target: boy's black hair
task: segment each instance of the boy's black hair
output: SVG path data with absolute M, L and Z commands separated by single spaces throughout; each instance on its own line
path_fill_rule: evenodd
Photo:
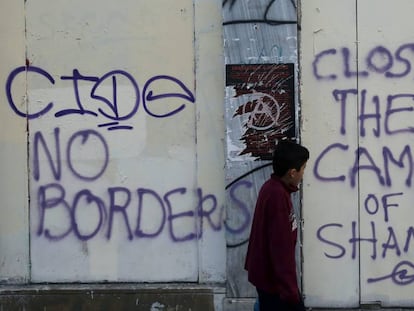
M 309 158 L 309 152 L 307 148 L 300 145 L 294 142 L 290 141 L 280 141 L 277 145 L 274 151 L 272 164 L 274 173 L 279 177 L 283 176 L 287 173 L 289 169 L 295 169 L 299 171 L 303 164 L 306 163 Z

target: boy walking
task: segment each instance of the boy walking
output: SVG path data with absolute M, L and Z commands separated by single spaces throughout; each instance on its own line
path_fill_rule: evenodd
M 309 151 L 304 147 L 290 141 L 280 141 L 276 147 L 273 157 L 273 173 L 260 189 L 256 204 L 244 269 L 248 270 L 248 280 L 256 287 L 258 294 L 260 311 L 274 311 L 278 310 L 289 311 L 301 311 L 305 310 L 300 294 L 297 280 L 296 269 L 295 252 L 297 237 L 297 224 L 290 194 L 298 190 L 298 186 L 302 179 L 309 155 Z

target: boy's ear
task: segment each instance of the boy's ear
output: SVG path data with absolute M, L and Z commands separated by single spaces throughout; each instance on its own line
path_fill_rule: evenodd
M 292 168 L 287 171 L 287 175 L 290 177 L 294 177 L 294 176 L 297 172 L 298 171 L 294 168 Z

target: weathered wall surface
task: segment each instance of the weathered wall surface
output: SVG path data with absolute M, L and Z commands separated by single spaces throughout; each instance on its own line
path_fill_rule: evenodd
M 24 65 L 25 55 L 25 43 L 24 12 L 22 3 L 7 3 L 3 1 L 0 5 L 0 38 L 6 48 L 0 49 L 0 79 L 2 87 L 0 93 L 1 98 L 0 113 L 0 141 L 1 145 L 0 152 L 0 192 L 1 198 L 0 213 L 0 281 L 24 282 L 28 279 L 29 269 L 29 237 L 28 214 L 28 184 L 26 119 L 17 116 L 7 103 L 7 98 L 4 92 L 8 76 L 16 67 Z M 25 109 L 25 95 L 26 86 L 25 79 L 18 79 L 13 85 L 13 92 L 20 94 L 16 99 L 16 105 Z
M 223 23 L 225 62 L 227 74 L 226 79 L 225 115 L 226 133 L 226 193 L 227 215 L 226 230 L 227 252 L 227 295 L 229 299 L 227 308 L 240 310 L 245 303 L 244 299 L 238 303 L 238 298 L 256 297 L 256 290 L 247 280 L 247 275 L 244 269 L 244 263 L 251 223 L 257 194 L 264 181 L 269 178 L 272 170 L 268 156 L 274 148 L 275 139 L 286 134 L 280 129 L 285 129 L 295 136 L 297 127 L 296 110 L 297 100 L 296 96 L 297 60 L 297 30 L 296 5 L 294 1 L 277 1 L 261 0 L 257 1 L 237 0 L 235 1 L 223 1 Z M 291 114 L 284 119 L 288 110 Z M 242 82 L 236 81 L 243 78 Z
M 26 284 L 87 282 L 96 284 L 104 282 L 160 283 L 148 293 L 138 287 L 139 297 L 131 293 L 129 288 L 118 288 L 116 295 L 125 297 L 127 305 L 142 299 L 143 308 L 154 305 L 153 294 L 167 283 L 220 284 L 221 289 L 191 287 L 184 289 L 185 304 L 175 300 L 174 290 L 167 292 L 170 307 L 193 308 L 201 296 L 208 309 L 220 310 L 224 282 L 227 278 L 228 309 L 242 310 L 233 298 L 248 306 L 256 295 L 243 270 L 246 243 L 257 191 L 270 173 L 269 161 L 259 148 L 251 149 L 246 134 L 250 130 L 266 133 L 279 120 L 273 117 L 258 120 L 261 114 L 271 114 L 275 105 L 251 105 L 264 97 L 263 90 L 243 94 L 241 85 L 225 83 L 223 65 L 234 65 L 232 73 L 251 64 L 255 74 L 270 64 L 279 84 L 277 91 L 295 104 L 292 110 L 284 104 L 277 114 L 292 117 L 285 125 L 312 151 L 303 186 L 303 250 L 301 254 L 303 290 L 308 307 L 355 307 L 365 303 L 381 303 L 385 306 L 412 307 L 412 250 L 414 231 L 411 219 L 413 159 L 411 146 L 413 101 L 412 83 L 413 41 L 408 31 L 402 31 L 401 21 L 408 20 L 414 4 L 409 0 L 388 1 L 382 0 L 309 0 L 301 2 L 300 69 L 298 65 L 296 1 L 238 0 L 119 1 L 115 3 L 97 1 L 48 1 L 0 3 L 0 38 L 4 45 L 0 52 L 0 209 L 0 278 L 4 307 Z M 78 300 L 89 288 L 55 288 L 51 296 L 76 291 L 73 304 L 91 302 Z M 38 297 L 49 292 L 32 285 L 23 300 L 46 306 Z M 269 77 L 256 75 L 253 85 L 257 87 Z M 276 92 L 264 95 L 274 101 Z M 299 111 L 298 80 L 301 92 Z M 100 294 L 111 294 L 103 288 Z
M 217 1 L 124 1 L 100 1 L 18 1 L 0 3 L 0 37 L 4 47 L 0 52 L 0 119 L 0 181 L 0 279 L 2 283 L 83 282 L 225 282 L 225 248 L 223 222 L 224 213 L 223 88 L 221 17 L 221 3 Z
M 376 302 L 385 306 L 413 307 L 413 244 L 414 240 L 412 183 L 413 179 L 412 123 L 413 119 L 413 37 L 404 26 L 414 8 L 413 1 L 352 1 L 308 0 L 302 2 L 301 65 L 301 77 L 303 124 L 302 136 L 304 143 L 311 147 L 312 155 L 304 182 L 303 212 L 304 220 L 303 278 L 306 301 L 309 306 L 337 307 L 354 307 L 360 304 Z

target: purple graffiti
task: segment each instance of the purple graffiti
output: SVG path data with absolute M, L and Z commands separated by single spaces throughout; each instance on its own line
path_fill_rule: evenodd
M 237 198 L 236 191 L 239 187 L 243 186 L 245 188 L 250 188 L 253 186 L 252 182 L 248 181 L 238 181 L 237 183 L 233 184 L 231 188 L 230 189 L 230 195 L 232 202 L 234 202 L 238 208 L 239 208 L 241 213 L 244 217 L 244 222 L 241 223 L 238 228 L 233 228 L 228 224 L 228 220 L 225 224 L 226 230 L 230 233 L 235 234 L 239 234 L 245 231 L 251 223 L 251 218 L 250 207 L 246 205 L 243 201 Z
M 75 235 L 78 239 L 82 241 L 86 241 L 92 238 L 97 234 L 101 227 L 104 221 L 104 217 L 106 213 L 104 204 L 103 200 L 99 197 L 95 195 L 88 189 L 85 189 L 78 192 L 75 196 L 73 200 L 73 204 L 71 207 L 71 218 L 70 216 L 71 223 L 71 227 Z M 80 207 L 83 211 L 86 208 L 93 208 L 93 205 L 98 210 L 99 214 L 98 222 L 93 229 L 93 231 L 89 229 L 90 233 L 81 233 L 77 220 L 78 218 L 76 212 Z M 62 197 L 59 202 L 60 203 L 65 199 Z M 67 206 L 67 203 L 64 203 L 64 206 Z M 87 224 L 90 225 L 90 223 Z
M 182 82 L 175 78 L 170 76 L 163 75 L 154 77 L 148 80 L 143 89 L 143 105 L 146 112 L 150 115 L 154 117 L 161 118 L 168 117 L 178 113 L 185 108 L 184 103 L 175 109 L 162 114 L 158 114 L 151 111 L 149 104 L 152 102 L 163 99 L 174 98 L 180 98 L 190 102 L 194 104 L 195 100 L 194 96 L 192 93 Z M 159 81 L 164 82 L 169 81 L 179 86 L 183 93 L 163 93 L 154 95 L 154 91 L 148 90 L 151 86 L 155 85 Z
M 383 121 L 383 124 L 384 135 L 388 135 L 405 134 L 414 133 L 414 128 L 410 125 L 406 126 L 402 125 L 395 121 L 400 117 L 414 111 L 413 103 L 414 99 L 414 94 L 400 94 L 388 95 L 384 101 L 387 104 L 380 105 L 380 99 L 377 95 L 373 95 L 370 101 L 367 98 L 367 90 L 363 89 L 359 93 L 357 89 L 335 89 L 331 92 L 335 101 L 340 103 L 340 131 L 341 135 L 346 135 L 347 131 L 347 107 L 353 107 L 359 97 L 360 107 L 358 113 L 359 129 L 359 133 L 362 137 L 366 137 L 366 131 L 367 123 L 373 119 L 375 126 L 371 128 L 375 137 L 381 137 L 381 125 Z M 371 113 L 367 111 L 367 104 L 371 101 L 374 105 L 375 112 Z M 381 114 L 381 109 L 384 109 L 383 114 Z
M 367 148 L 360 147 L 355 150 L 353 155 L 349 155 L 349 146 L 337 143 L 328 146 L 317 156 L 313 168 L 313 173 L 317 180 L 328 182 L 344 182 L 349 181 L 350 187 L 355 188 L 359 174 L 363 172 L 372 172 L 380 185 L 390 187 L 393 185 L 393 177 L 391 174 L 392 164 L 401 169 L 405 168 L 407 172 L 405 179 L 405 183 L 408 187 L 412 184 L 414 165 L 412 151 L 409 145 L 405 145 L 397 158 L 391 149 L 386 146 L 382 147 L 382 167 L 376 162 Z M 348 172 L 344 171 L 343 174 L 334 176 L 323 172 L 323 167 L 329 167 L 328 163 L 332 163 L 331 159 L 336 159 L 340 155 L 344 155 L 344 153 L 350 157 L 352 156 L 353 161 Z M 405 178 L 401 173 L 397 176 L 400 178 Z
M 327 85 L 333 85 L 331 93 L 331 102 L 338 107 L 338 132 L 344 139 L 344 143 L 338 140 L 322 148 L 314 163 L 313 174 L 318 181 L 324 182 L 347 183 L 353 189 L 367 177 L 373 180 L 375 189 L 391 188 L 396 184 L 396 179 L 408 187 L 412 186 L 414 164 L 411 144 L 403 143 L 399 146 L 379 146 L 374 142 L 379 142 L 382 136 L 399 136 L 400 141 L 407 142 L 414 131 L 410 117 L 413 111 L 414 93 L 393 91 L 381 95 L 374 90 L 361 89 L 358 82 L 373 78 L 380 81 L 399 78 L 409 78 L 413 74 L 412 67 L 414 52 L 414 43 L 402 44 L 394 50 L 378 45 L 369 50 L 365 55 L 357 54 L 357 49 L 339 48 L 326 49 L 317 54 L 312 63 L 313 74 L 316 80 Z M 316 231 L 316 238 L 321 242 L 323 255 L 327 258 L 335 260 L 348 256 L 354 260 L 360 256 L 358 252 L 363 249 L 365 256 L 369 256 L 372 261 L 387 259 L 407 255 L 414 242 L 414 226 L 408 226 L 405 235 L 397 232 L 396 220 L 391 221 L 393 211 L 400 207 L 398 200 L 404 192 L 395 192 L 381 195 L 369 193 L 363 201 L 363 207 L 356 212 L 377 217 L 365 222 L 360 219 L 346 223 L 335 221 L 321 225 Z M 380 277 L 367 279 L 369 284 L 390 279 L 397 285 L 406 285 L 414 283 L 414 275 L 408 271 L 414 269 L 414 263 L 403 261 L 396 265 L 391 273 Z M 334 85 L 336 81 L 349 81 L 354 88 L 337 89 Z M 345 167 L 340 171 L 331 169 L 333 163 L 339 163 Z M 379 228 L 383 228 L 385 223 L 385 232 L 378 233 Z M 349 141 L 354 142 L 356 146 L 351 149 Z M 373 138 L 374 144 L 364 143 Z M 380 227 L 378 219 L 383 221 Z M 351 134 L 353 137 L 344 137 Z M 359 140 L 365 137 L 369 139 Z M 373 145 L 376 149 L 372 150 Z
M 71 219 L 73 215 L 71 211 L 71 208 L 67 202 L 62 199 L 65 197 L 65 189 L 59 184 L 47 184 L 49 185 L 39 186 L 37 193 L 37 204 L 39 208 L 39 225 L 37 231 L 37 235 L 39 236 L 43 234 L 47 239 L 56 241 L 65 238 L 72 230 L 72 222 L 68 223 L 66 230 L 63 227 L 63 232 L 57 232 L 51 233 L 49 229 L 44 227 L 46 212 L 47 211 L 56 207 L 59 206 L 67 213 L 67 217 Z M 49 191 L 54 193 L 53 197 L 48 197 Z M 62 229 L 60 225 L 59 229 Z
M 381 259 L 387 258 L 388 254 L 399 257 L 403 254 L 407 254 L 414 239 L 414 226 L 408 227 L 406 232 L 405 241 L 401 239 L 401 235 L 397 235 L 393 226 L 389 225 L 387 228 L 387 234 L 382 244 L 377 237 L 377 225 L 375 221 L 369 221 L 370 232 L 363 236 L 358 232 L 363 225 L 355 221 L 351 221 L 351 237 L 346 241 L 344 232 L 344 225 L 340 223 L 331 223 L 320 226 L 316 234 L 319 241 L 328 248 L 324 249 L 324 254 L 327 258 L 334 259 L 338 259 L 344 257 L 347 253 L 347 249 L 346 242 L 350 244 L 350 256 L 354 261 L 357 257 L 357 251 L 362 248 L 362 243 L 366 246 L 371 246 L 370 258 L 374 261 L 378 259 L 378 253 L 381 248 Z M 364 202 L 364 209 L 370 217 L 383 211 L 385 224 L 390 221 L 390 208 L 398 208 L 399 204 L 395 200 L 404 194 L 403 193 L 391 193 L 383 195 L 380 200 L 375 194 L 368 194 Z M 373 278 L 369 278 L 366 282 L 371 283 L 378 282 L 390 279 L 397 285 L 408 285 L 414 282 L 414 276 L 408 273 L 408 269 L 412 269 L 414 265 L 407 261 L 403 261 L 396 265 L 392 272 L 384 276 Z M 334 240 L 334 236 L 338 237 L 341 240 Z M 363 226 L 368 229 L 368 223 Z M 365 251 L 370 249 L 364 246 Z
M 106 169 L 109 162 L 109 149 L 106 141 L 102 135 L 96 131 L 92 130 L 81 130 L 74 133 L 69 139 L 66 145 L 66 159 L 70 172 L 75 176 L 81 180 L 91 181 L 96 180 L 102 176 Z M 57 181 L 61 180 L 61 168 L 62 164 L 60 131 L 59 128 L 54 128 L 54 152 L 52 152 L 52 147 L 46 141 L 42 133 L 37 131 L 34 135 L 33 144 L 33 177 L 38 182 L 41 178 L 40 173 L 41 169 L 40 166 L 41 150 L 43 150 L 49 167 L 55 180 Z M 81 168 L 76 166 L 76 161 L 72 160 L 73 156 L 83 148 L 81 147 L 89 147 L 90 150 L 102 151 L 100 157 L 95 159 L 95 164 L 99 165 L 95 172 L 83 172 Z
M 201 238 L 204 229 L 207 225 L 215 232 L 223 229 L 224 206 L 220 207 L 215 196 L 211 194 L 205 194 L 200 188 L 195 191 L 197 205 L 190 209 L 183 211 L 177 211 L 183 205 L 179 202 L 189 191 L 184 187 L 172 189 L 161 195 L 152 189 L 140 188 L 133 190 L 123 187 L 109 187 L 99 195 L 88 189 L 77 190 L 71 197 L 68 196 L 65 187 L 59 183 L 62 179 L 64 162 L 68 173 L 78 180 L 88 183 L 98 180 L 105 172 L 109 162 L 109 149 L 105 138 L 99 133 L 93 130 L 80 130 L 71 135 L 66 142 L 61 139 L 60 128 L 54 128 L 54 139 L 48 143 L 41 132 L 35 132 L 33 143 L 33 177 L 36 182 L 41 182 L 47 179 L 47 172 L 55 181 L 38 186 L 37 191 L 38 222 L 37 235 L 53 241 L 62 240 L 70 234 L 83 241 L 89 240 L 101 233 L 105 235 L 107 240 L 111 240 L 114 223 L 124 228 L 128 241 L 137 238 L 155 238 L 167 230 L 172 242 L 183 242 Z M 100 157 L 96 159 L 92 170 L 84 171 L 75 159 L 82 157 L 80 153 L 83 147 L 99 153 Z M 81 214 L 88 210 L 96 215 L 95 220 L 85 226 Z M 64 217 L 64 224 L 53 225 L 51 216 L 55 211 Z M 194 227 L 190 230 L 182 229 L 181 222 L 187 219 L 194 222 Z M 160 213 L 148 222 L 148 209 Z M 151 224 L 150 230 L 145 226 L 146 222 Z
M 158 236 L 162 232 L 164 225 L 166 221 L 167 214 L 164 203 L 162 199 L 155 191 L 150 189 L 141 188 L 137 189 L 138 201 L 138 208 L 137 225 L 135 231 L 135 236 L 142 238 L 150 238 Z M 161 217 L 157 220 L 159 221 L 158 226 L 153 232 L 145 232 L 143 228 L 141 227 L 143 223 L 143 216 L 142 216 L 144 208 L 144 197 L 148 199 L 155 199 L 157 204 L 152 204 L 152 208 L 158 207 L 157 208 L 161 213 Z M 109 234 L 108 238 L 111 236 Z
M 114 187 L 112 188 L 108 188 L 108 191 L 110 199 L 109 207 L 108 228 L 107 232 L 106 237 L 109 240 L 111 237 L 113 225 L 113 221 L 115 213 L 119 213 L 121 215 L 126 228 L 128 240 L 133 240 L 133 234 L 129 222 L 128 218 L 127 209 L 131 201 L 131 192 L 127 188 L 121 187 Z M 123 195 L 125 198 L 123 204 L 116 203 L 116 199 Z M 103 205 L 102 211 L 105 211 L 105 206 Z M 99 224 L 102 225 L 101 221 Z
M 84 131 L 79 131 L 72 135 L 69 140 L 67 146 L 66 159 L 68 162 L 68 166 L 73 174 L 81 180 L 88 180 L 92 181 L 97 179 L 102 176 L 106 169 L 109 161 L 109 149 L 105 139 L 104 139 L 102 135 L 95 131 L 89 130 L 82 130 Z M 90 144 L 90 142 L 96 146 L 100 146 L 101 148 L 95 147 L 95 150 L 102 150 L 102 153 L 104 156 L 101 164 L 98 157 L 94 159 L 94 164 L 100 164 L 100 166 L 94 174 L 82 172 L 80 168 L 78 168 L 74 165 L 76 161 L 72 161 L 73 150 L 79 150 L 83 146 Z
M 226 190 L 230 192 L 230 203 L 234 206 L 236 210 L 240 210 L 240 212 L 243 216 L 244 220 L 238 227 L 234 227 L 230 225 L 231 218 L 226 219 L 224 223 L 225 228 L 227 233 L 234 235 L 237 237 L 241 236 L 242 237 L 241 241 L 233 242 L 227 242 L 227 247 L 232 248 L 236 248 L 245 244 L 248 242 L 248 238 L 242 236 L 242 234 L 244 234 L 249 230 L 252 218 L 252 214 L 255 206 L 248 206 L 240 197 L 239 199 L 236 191 L 241 185 L 242 189 L 250 189 L 254 184 L 250 181 L 242 180 L 250 175 L 262 170 L 272 165 L 273 163 L 269 162 L 262 165 L 258 166 L 236 178 L 227 185 L 226 186 Z
M 328 49 L 330 50 L 325 50 L 316 55 L 314 60 L 312 64 L 313 68 L 313 73 L 315 77 L 319 80 L 333 80 L 337 79 L 337 75 L 332 73 L 323 75 L 320 73 L 319 66 L 320 61 L 325 57 L 329 55 L 336 55 L 337 51 L 336 49 Z
M 405 128 L 394 129 L 390 128 L 390 118 L 396 113 L 405 113 L 414 111 L 413 103 L 414 99 L 414 94 L 397 94 L 395 95 L 389 95 L 387 98 L 387 107 L 385 115 L 385 119 L 384 126 L 385 134 L 390 135 L 398 134 L 403 133 L 405 134 L 414 133 L 414 129 L 411 125 Z M 406 106 L 394 108 L 394 102 L 398 99 L 403 99 L 406 98 L 410 99 L 406 102 Z
M 380 137 L 381 133 L 381 118 L 382 116 L 380 110 L 380 98 L 376 95 L 372 96 L 371 101 L 367 101 L 366 98 L 367 90 L 361 90 L 360 99 L 360 113 L 358 117 L 359 123 L 360 133 L 361 137 L 366 137 L 366 124 L 368 120 L 374 120 L 374 125 L 372 128 L 372 132 L 375 137 Z M 374 112 L 370 113 L 366 110 L 369 102 L 373 104 L 374 108 Z M 341 120 L 344 121 L 344 115 Z M 387 124 L 388 119 L 384 122 Z M 344 124 L 344 122 L 341 123 Z
M 66 197 L 66 193 L 63 185 L 52 183 L 38 187 L 37 203 L 39 212 L 37 235 L 53 241 L 61 240 L 73 233 L 76 238 L 83 241 L 89 240 L 95 237 L 102 231 L 107 240 L 111 239 L 115 216 L 122 221 L 118 222 L 118 226 L 124 226 L 127 240 L 138 238 L 155 238 L 167 230 L 172 242 L 183 242 L 202 238 L 204 225 L 209 224 L 213 231 L 219 231 L 222 227 L 223 208 L 219 209 L 215 196 L 211 194 L 204 195 L 201 189 L 197 189 L 198 201 L 195 209 L 177 212 L 181 205 L 174 202 L 174 197 L 181 197 L 188 193 L 187 188 L 178 188 L 167 191 L 163 196 L 151 189 L 139 188 L 134 191 L 121 187 L 113 187 L 106 189 L 109 199 L 108 203 L 101 197 L 87 189 L 83 189 L 77 192 L 72 200 Z M 151 217 L 151 223 L 159 226 L 151 232 L 144 231 L 143 224 L 149 220 L 144 217 L 143 211 L 148 208 L 152 209 L 157 208 L 161 211 L 159 218 Z M 47 214 L 55 210 L 63 210 L 67 216 L 66 224 L 57 227 L 47 221 Z M 97 214 L 96 221 L 92 224 L 88 222 L 87 228 L 81 228 L 82 216 L 76 213 L 80 210 L 91 209 L 95 209 Z M 178 226 L 180 220 L 189 219 L 194 220 L 194 228 L 184 233 L 180 233 L 183 229 Z M 156 204 L 143 204 L 146 199 L 155 199 Z M 134 222 L 131 217 L 132 212 L 138 215 Z M 134 230 L 131 225 L 135 225 Z
M 375 177 L 377 177 L 378 182 L 381 186 L 385 184 L 385 178 L 381 174 L 381 168 L 377 164 L 368 149 L 363 147 L 358 147 L 355 152 L 354 163 L 350 171 L 350 175 L 351 187 L 354 188 L 360 172 L 365 171 L 374 173 Z
M 359 92 L 355 89 L 351 89 L 347 90 L 333 90 L 332 94 L 335 100 L 340 103 L 340 120 L 341 118 L 340 133 L 343 135 L 347 134 L 346 133 L 346 117 L 347 113 L 346 113 L 348 94 L 355 95 L 359 94 L 357 93 Z
M 199 211 L 199 216 L 206 220 L 210 226 L 214 231 L 220 231 L 222 228 L 223 219 L 224 215 L 224 207 L 221 207 L 219 211 L 218 216 L 216 221 L 212 218 L 214 214 L 218 207 L 217 198 L 212 194 L 203 195 L 202 189 L 197 189 L 198 201 L 197 211 Z M 203 232 L 203 226 L 204 222 L 200 222 L 200 231 Z M 205 208 L 208 201 L 209 203 L 210 209 Z
M 177 195 L 183 195 L 187 192 L 186 188 L 178 188 L 167 192 L 163 197 L 165 204 L 167 208 L 167 215 L 168 213 L 167 220 L 169 225 L 168 228 L 170 236 L 173 241 L 177 242 L 193 240 L 194 239 L 202 234 L 202 232 L 197 233 L 197 227 L 195 226 L 193 231 L 185 235 L 180 237 L 175 234 L 174 225 L 174 219 L 186 218 L 188 217 L 193 218 L 195 214 L 193 210 L 188 210 L 184 212 L 176 213 L 175 214 L 172 201 L 169 197 Z
M 322 51 L 316 55 L 312 64 L 314 77 L 318 80 L 326 80 L 330 81 L 339 79 L 341 77 L 348 79 L 357 77 L 366 78 L 373 74 L 382 75 L 387 78 L 402 78 L 407 76 L 411 71 L 411 61 L 407 56 L 408 52 L 412 55 L 414 51 L 414 43 L 409 43 L 399 46 L 394 52 L 383 46 L 377 46 L 371 49 L 367 54 L 359 68 L 352 69 L 350 64 L 355 62 L 356 56 L 352 54 L 350 49 L 345 47 L 341 48 L 339 54 L 337 49 L 329 49 Z M 335 67 L 330 65 L 333 63 L 338 63 L 342 64 L 342 72 L 337 72 L 333 71 Z
M 163 118 L 172 116 L 177 114 L 185 108 L 185 103 L 195 103 L 195 99 L 194 95 L 187 86 L 176 77 L 165 75 L 158 75 L 151 78 L 145 83 L 141 95 L 139 86 L 133 76 L 127 72 L 122 70 L 115 70 L 107 73 L 100 77 L 96 76 L 87 76 L 83 75 L 75 68 L 70 76 L 61 76 L 60 79 L 64 81 L 68 80 L 72 82 L 76 103 L 76 107 L 72 108 L 59 109 L 54 115 L 57 118 L 75 114 L 86 115 L 108 119 L 110 121 L 99 124 L 98 127 L 105 127 L 109 130 L 128 129 L 133 129 L 131 125 L 120 124 L 120 122 L 125 122 L 133 117 L 138 111 L 141 100 L 144 111 L 149 115 L 156 118 Z M 13 83 L 16 77 L 23 73 L 30 74 L 35 74 L 45 78 L 46 82 L 52 85 L 55 85 L 55 79 L 46 71 L 41 68 L 32 66 L 23 66 L 15 69 L 9 74 L 6 84 L 6 94 L 9 104 L 12 109 L 18 116 L 30 119 L 35 119 L 50 112 L 54 108 L 58 107 L 57 103 L 52 102 L 32 113 L 20 110 L 13 99 L 12 93 Z M 134 94 L 128 102 L 120 102 L 119 95 L 119 85 L 122 80 L 122 85 L 127 86 L 131 89 Z M 93 104 L 86 105 L 81 99 L 80 88 L 81 83 L 86 86 L 90 86 L 89 98 L 92 99 Z M 184 101 L 175 108 L 167 108 L 167 106 L 162 104 L 174 98 L 178 98 Z M 113 88 L 110 96 L 104 94 L 102 90 L 107 84 Z M 176 89 L 178 92 L 163 91 L 164 85 L 168 85 L 169 89 Z M 157 113 L 150 107 L 157 103 L 157 111 L 162 111 Z M 166 107 L 163 111 L 160 107 Z
M 413 283 L 414 283 L 414 272 L 408 272 L 411 271 L 409 270 L 414 271 L 414 265 L 412 262 L 408 261 L 402 261 L 396 265 L 393 270 L 389 275 L 381 276 L 383 277 L 372 278 L 368 278 L 367 282 L 372 283 L 387 280 L 385 279 L 390 279 L 392 280 L 394 284 L 402 286 L 409 285 Z
M 320 226 L 316 233 L 317 239 L 329 248 L 323 252 L 327 258 L 334 259 L 338 259 L 344 257 L 347 253 L 346 243 L 350 244 L 350 255 L 352 259 L 357 258 L 357 254 L 362 244 L 371 246 L 372 250 L 370 256 L 372 260 L 377 260 L 379 249 L 382 249 L 381 258 L 386 258 L 389 252 L 399 257 L 404 253 L 408 253 L 414 234 L 414 226 L 408 227 L 405 239 L 404 247 L 396 234 L 393 226 L 389 225 L 387 228 L 387 237 L 381 244 L 377 237 L 377 224 L 373 221 L 369 222 L 370 233 L 365 236 L 361 236 L 358 229 L 363 225 L 355 221 L 351 221 L 351 230 L 350 237 L 346 242 L 343 238 L 345 235 L 345 226 L 340 223 L 331 223 Z M 373 194 L 369 194 L 364 201 L 364 209 L 368 215 L 375 215 L 383 211 L 384 215 L 384 220 L 387 224 L 390 219 L 390 208 L 398 208 L 399 204 L 394 200 L 404 194 L 402 193 L 390 193 L 383 195 L 380 200 Z M 341 242 L 333 239 L 334 236 L 341 238 Z M 364 228 L 368 228 L 367 223 Z
M 337 49 L 329 49 L 321 52 L 316 55 L 315 59 L 312 63 L 314 76 L 319 80 L 335 80 L 338 78 L 338 74 L 333 73 L 323 74 L 325 75 L 320 74 L 320 64 L 326 57 L 333 56 L 337 55 Z M 342 48 L 341 53 L 343 68 L 343 76 L 347 78 L 351 78 L 353 77 L 360 76 L 364 77 L 368 76 L 368 72 L 364 71 L 358 71 L 350 69 L 350 62 L 351 54 L 349 48 Z
M 351 227 L 352 225 L 352 236 L 349 240 L 350 245 L 351 243 L 352 249 L 352 253 L 351 258 L 354 259 L 357 257 L 357 253 L 361 246 L 362 242 L 369 243 L 363 245 L 371 245 L 372 247 L 371 257 L 374 261 L 377 257 L 377 244 L 378 240 L 376 236 L 376 226 L 374 221 L 370 221 L 369 223 L 371 227 L 371 235 L 366 237 L 361 237 L 360 233 L 358 232 L 359 230 L 358 222 L 354 221 L 353 221 Z
M 350 146 L 337 143 L 335 144 L 330 145 L 323 150 L 316 159 L 313 168 L 313 173 L 316 178 L 321 181 L 331 182 L 334 181 L 338 181 L 342 182 L 346 180 L 346 176 L 345 175 L 335 176 L 325 176 L 321 173 L 324 162 L 322 161 L 326 160 L 326 157 L 330 156 L 333 151 L 335 151 L 335 149 L 339 149 L 343 151 L 348 151 L 349 147 Z M 333 158 L 335 158 L 336 157 L 334 153 Z
M 381 205 L 384 212 L 384 220 L 385 222 L 389 222 L 390 218 L 390 214 L 389 209 L 391 207 L 395 207 L 393 208 L 399 207 L 399 204 L 391 202 L 388 202 L 390 198 L 398 196 L 402 196 L 404 194 L 401 192 L 397 193 L 394 193 L 386 194 L 381 197 L 381 201 L 382 205 L 380 203 L 380 202 L 375 194 L 368 194 L 364 202 L 364 210 L 370 215 L 376 215 L 379 211 L 381 207 Z
M 324 252 L 325 256 L 328 258 L 334 259 L 341 258 L 346 254 L 346 248 L 339 244 L 324 237 L 323 235 L 327 229 L 335 227 L 342 228 L 343 226 L 342 224 L 336 223 L 329 223 L 331 224 L 326 224 L 320 227 L 317 231 L 316 235 L 317 237 L 321 242 L 333 247 L 337 249 L 338 253 L 337 254 L 333 254 L 326 252 Z
M 53 78 L 49 73 L 42 69 L 37 67 L 29 67 L 23 66 L 17 68 L 10 73 L 7 79 L 6 84 L 6 94 L 9 104 L 12 109 L 18 116 L 26 118 L 31 119 L 37 118 L 49 112 L 53 108 L 53 103 L 49 103 L 42 109 L 35 113 L 29 114 L 27 112 L 21 111 L 19 109 L 14 102 L 12 96 L 12 92 L 11 92 L 14 80 L 19 74 L 24 73 L 28 73 L 33 72 L 38 74 L 46 78 L 51 84 L 55 84 L 55 80 Z

